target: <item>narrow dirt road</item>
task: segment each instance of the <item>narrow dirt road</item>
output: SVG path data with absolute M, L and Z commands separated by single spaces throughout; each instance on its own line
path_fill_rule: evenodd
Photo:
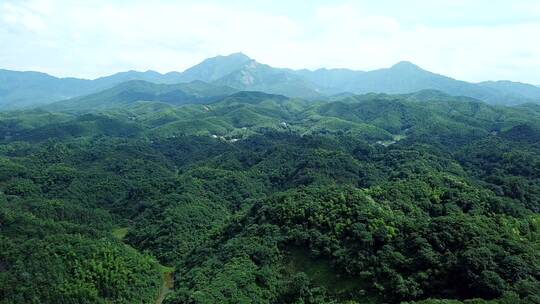
M 160 266 L 162 273 L 162 282 L 157 299 L 156 298 L 155 304 L 162 304 L 167 294 L 171 293 L 173 288 L 174 282 L 174 278 L 172 268 L 161 265 Z M 112 232 L 113 236 L 123 242 L 124 237 L 128 232 L 128 228 L 115 228 Z M 134 250 L 136 249 L 124 243 L 124 245 Z
M 172 291 L 173 285 L 173 273 L 171 272 L 164 272 L 162 275 L 162 284 L 158 297 L 155 302 L 157 304 L 162 304 L 167 294 L 168 294 Z

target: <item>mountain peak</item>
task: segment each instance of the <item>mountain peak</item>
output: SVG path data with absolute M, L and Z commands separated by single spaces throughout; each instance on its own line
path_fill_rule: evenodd
M 235 58 L 236 59 L 253 60 L 250 57 L 245 54 L 241 52 L 236 52 L 228 55 L 222 56 L 223 57 Z
M 211 82 L 242 68 L 246 64 L 253 60 L 241 52 L 224 55 L 221 55 L 209 58 L 183 72 L 183 80 L 188 82 L 192 80 L 201 80 L 207 82 Z
M 391 69 L 408 70 L 420 70 L 422 69 L 418 66 L 409 61 L 400 61 L 392 66 Z
M 242 52 L 236 52 L 226 55 L 219 55 L 205 59 L 203 62 L 244 62 L 242 63 L 248 62 L 254 60 Z

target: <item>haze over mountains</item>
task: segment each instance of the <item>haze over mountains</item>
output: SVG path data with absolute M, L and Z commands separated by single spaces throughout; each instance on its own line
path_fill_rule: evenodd
M 281 68 L 276 68 L 260 63 L 241 53 L 234 54 L 209 58 L 183 72 L 171 72 L 164 74 L 153 71 L 140 72 L 136 71 L 123 72 L 92 80 L 73 78 L 59 78 L 43 73 L 0 70 L 0 109 L 7 110 L 41 106 L 68 99 L 72 100 L 55 104 L 53 108 L 58 110 L 64 105 L 69 107 L 93 98 L 104 96 L 117 100 L 117 95 L 122 96 L 121 101 L 164 99 L 174 104 L 188 103 L 207 101 L 239 91 L 258 91 L 308 99 L 326 99 L 334 95 L 350 94 L 379 93 L 401 94 L 427 90 L 438 90 L 450 95 L 471 97 L 492 104 L 512 105 L 531 102 L 540 103 L 540 87 L 528 84 L 508 81 L 490 81 L 475 83 L 462 81 L 427 71 L 409 62 L 400 62 L 389 68 L 367 71 L 356 71 L 345 69 L 296 70 Z M 163 85 L 157 86 L 141 82 L 123 83 L 136 80 Z M 95 93 L 99 94 L 82 98 L 80 97 Z M 181 83 L 185 85 L 166 86 Z M 132 91 L 143 93 L 138 95 Z

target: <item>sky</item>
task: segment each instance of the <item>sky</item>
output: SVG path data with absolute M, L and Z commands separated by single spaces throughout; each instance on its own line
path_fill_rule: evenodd
M 370 70 L 387 67 L 403 60 L 411 61 L 425 69 L 466 81 L 477 81 L 506 79 L 540 85 L 540 0 L 489 1 L 485 0 L 416 0 L 400 1 L 379 0 L 375 1 L 277 0 L 272 1 L 162 0 L 0 0 L 0 67 L 5 69 L 42 71 L 56 76 L 93 78 L 127 70 L 182 71 L 208 57 L 242 52 L 256 60 L 276 67 L 303 68 L 349 68 L 357 70 Z

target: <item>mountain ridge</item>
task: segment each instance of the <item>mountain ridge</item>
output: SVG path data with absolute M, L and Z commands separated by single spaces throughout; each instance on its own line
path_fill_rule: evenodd
M 223 86 L 218 86 L 197 80 L 186 83 L 170 84 L 159 84 L 142 80 L 130 80 L 119 84 L 103 91 L 52 103 L 41 107 L 42 109 L 54 111 L 83 112 L 116 108 L 143 101 L 158 101 L 173 105 L 204 103 L 209 103 L 238 92 L 235 89 Z
M 425 70 L 409 61 L 401 61 L 387 68 L 365 71 L 357 71 L 345 68 L 333 69 L 322 68 L 314 70 L 304 69 L 296 70 L 285 68 L 277 68 L 259 62 L 239 52 L 228 55 L 211 57 L 181 72 L 160 73 L 152 70 L 142 71 L 131 70 L 93 79 L 68 78 L 59 78 L 45 73 L 28 71 L 20 72 L 0 69 L 0 108 L 8 110 L 33 107 L 82 96 L 109 89 L 123 82 L 134 80 L 141 80 L 159 84 L 187 83 L 197 80 L 221 86 L 227 86 L 238 90 L 257 91 L 309 99 L 327 99 L 331 96 L 349 92 L 352 94 L 377 93 L 402 94 L 431 89 L 438 90 L 451 95 L 472 97 L 493 104 L 513 105 L 525 103 L 540 103 L 540 87 L 529 84 L 504 80 L 498 81 L 487 81 L 476 83 L 463 81 Z

